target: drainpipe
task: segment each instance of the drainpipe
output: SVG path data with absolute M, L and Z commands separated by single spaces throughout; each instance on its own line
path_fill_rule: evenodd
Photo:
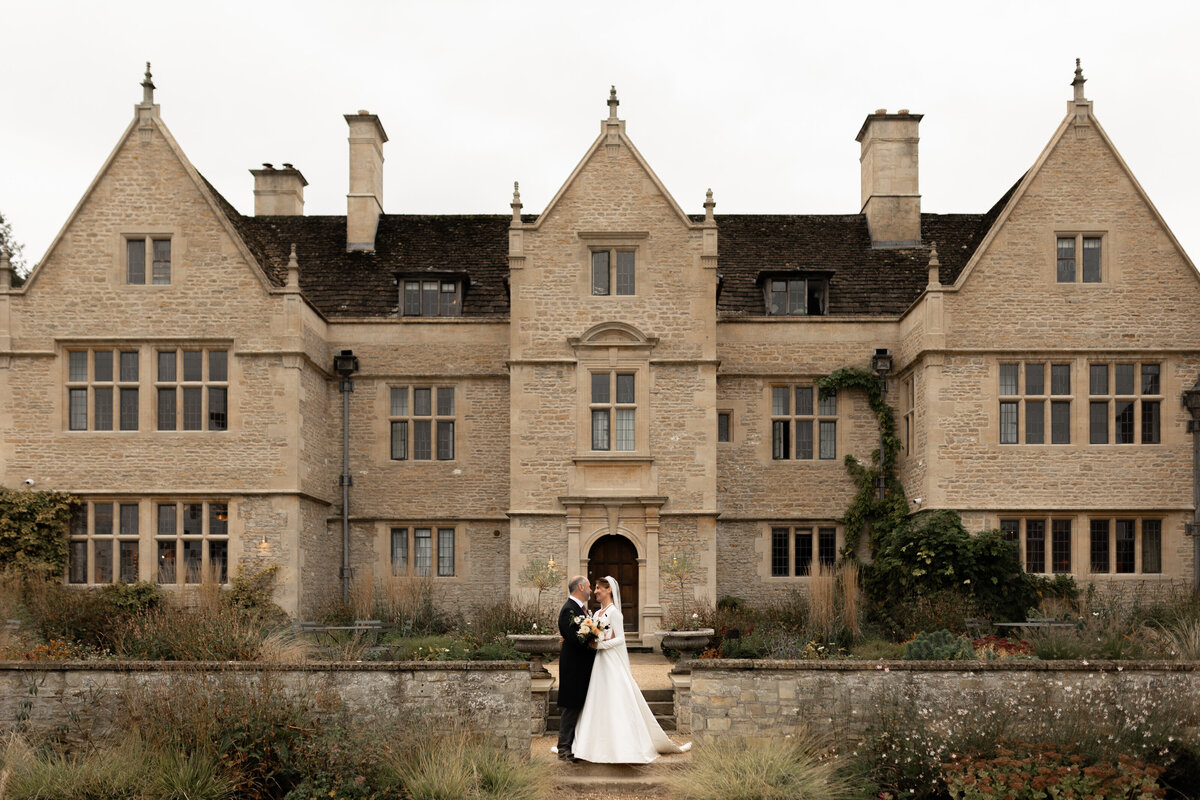
M 341 375 L 340 388 L 343 399 L 343 456 L 340 483 L 342 490 L 342 567 L 340 573 L 342 583 L 343 603 L 348 605 L 350 600 L 350 583 L 352 572 L 350 565 L 349 502 L 349 491 L 352 481 L 349 464 L 349 395 L 353 390 L 353 382 L 350 376 L 358 371 L 359 363 L 352 350 L 342 350 L 334 359 L 334 371 Z
M 1193 541 L 1193 594 L 1200 597 L 1200 377 L 1198 377 L 1196 384 L 1182 394 L 1183 404 L 1192 417 L 1187 423 L 1187 431 L 1192 434 L 1193 456 L 1193 521 L 1185 525 L 1185 532 Z

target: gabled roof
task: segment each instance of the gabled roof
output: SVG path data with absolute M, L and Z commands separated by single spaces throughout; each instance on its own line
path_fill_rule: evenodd
M 205 181 L 217 203 L 275 286 L 284 286 L 291 244 L 296 244 L 302 294 L 328 318 L 385 318 L 398 314 L 397 276 L 428 274 L 470 276 L 463 305 L 463 317 L 503 317 L 508 314 L 507 267 L 509 215 L 381 215 L 374 252 L 345 250 L 346 220 L 345 216 L 243 216 Z M 722 285 L 717 311 L 724 317 L 765 316 L 761 275 L 790 271 L 827 273 L 830 281 L 829 315 L 900 316 L 922 292 L 927 282 L 929 247 L 897 249 L 872 248 L 865 215 L 716 215 Z M 1015 184 L 987 214 L 922 214 L 923 240 L 937 243 L 943 285 L 954 282 L 996 220 L 1016 188 Z M 522 220 L 534 223 L 538 217 L 527 215 Z

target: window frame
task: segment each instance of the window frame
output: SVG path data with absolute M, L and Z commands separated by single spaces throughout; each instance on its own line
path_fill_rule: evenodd
M 817 567 L 818 574 L 827 569 L 831 572 L 836 568 L 841 542 L 842 530 L 838 524 L 826 521 L 795 523 L 771 523 L 767 529 L 767 554 L 766 577 L 770 579 L 807 579 L 814 576 L 813 567 Z
M 631 367 L 588 369 L 588 440 L 590 452 L 627 454 L 639 452 L 639 426 L 642 415 L 639 411 L 640 371 Z M 630 446 L 619 447 L 622 430 L 620 426 L 623 419 L 629 419 L 628 414 L 632 414 L 632 430 L 627 432 L 630 438 L 627 442 Z M 600 419 L 606 419 L 606 441 L 604 446 L 598 446 L 596 422 Z M 597 377 L 606 376 L 605 384 L 607 395 L 604 399 L 597 399 Z M 631 378 L 626 393 L 622 392 L 622 378 Z
M 1135 513 L 1112 513 L 1089 514 L 1089 556 L 1088 573 L 1094 575 L 1104 575 L 1108 577 L 1162 575 L 1162 538 L 1163 518 L 1159 516 L 1146 516 Z M 1098 536 L 1099 531 L 1103 531 L 1103 551 L 1105 556 L 1103 565 L 1097 563 Z M 1122 542 L 1126 545 L 1128 561 L 1122 561 Z M 1153 568 L 1147 572 L 1146 567 L 1147 560 L 1151 561 Z M 1148 558 L 1152 551 L 1155 557 Z
M 837 392 L 833 389 L 824 393 L 815 383 L 768 383 L 767 388 L 768 417 L 771 425 L 768 439 L 772 461 L 837 462 L 840 411 Z M 806 423 L 808 427 L 806 455 L 802 455 L 799 432 Z M 809 391 L 808 406 L 811 410 L 801 412 L 800 391 Z M 781 412 L 777 400 L 786 390 L 787 408 Z
M 797 274 L 768 274 L 763 276 L 762 287 L 764 302 L 764 310 L 767 316 L 789 317 L 828 316 L 829 306 L 830 276 L 826 274 L 809 273 Z M 795 310 L 792 299 L 796 295 L 803 298 L 803 310 Z M 819 306 L 818 310 L 812 311 L 814 296 L 810 284 L 814 284 L 818 287 L 815 299 Z M 780 295 L 779 300 L 783 305 L 776 311 L 776 295 Z M 795 284 L 803 284 L 802 291 L 794 292 Z M 783 284 L 782 289 L 776 284 Z
M 1107 231 L 1075 230 L 1056 231 L 1054 241 L 1054 264 L 1053 275 L 1055 284 L 1060 286 L 1079 285 L 1102 285 L 1108 283 L 1108 240 Z M 1088 279 L 1090 259 L 1086 256 L 1088 249 L 1098 249 L 1099 253 L 1094 263 L 1095 275 L 1094 279 Z M 1071 243 L 1071 254 L 1069 258 L 1064 258 L 1064 245 L 1067 241 Z M 1070 261 L 1071 279 L 1064 279 L 1064 271 L 1067 267 Z M 1091 242 L 1095 243 L 1094 248 L 1087 246 Z
M 393 578 L 435 578 L 440 579 L 461 577 L 462 560 L 461 545 L 462 540 L 461 523 L 412 522 L 395 522 L 386 525 L 387 539 L 387 566 Z M 423 556 L 418 542 L 428 540 L 428 566 L 418 569 L 418 559 Z M 404 563 L 397 564 L 397 553 L 405 553 Z M 429 534 L 422 536 L 422 532 Z
M 176 347 L 153 346 L 152 385 L 154 393 L 155 431 L 193 434 L 200 432 L 225 432 L 229 431 L 230 365 L 230 353 L 228 348 L 184 345 Z M 199 392 L 199 427 L 188 427 L 188 392 Z M 163 427 L 163 399 L 168 391 L 173 399 L 173 427 Z M 189 377 L 186 364 L 188 353 L 200 353 L 199 379 Z M 171 380 L 163 380 L 162 357 L 166 354 L 173 354 L 173 374 Z M 214 377 L 213 356 L 221 353 L 223 378 Z M 214 398 L 222 397 L 223 411 L 214 412 Z
M 1042 359 L 1018 360 L 1002 360 L 997 363 L 996 384 L 996 443 L 1002 447 L 1023 445 L 1027 446 L 1068 445 L 1072 444 L 1073 408 L 1072 374 L 1076 362 L 1049 357 Z M 1006 391 L 1006 368 L 1015 368 L 1011 392 Z M 1065 369 L 1065 392 L 1056 388 L 1056 379 L 1061 378 Z M 1030 374 L 1039 375 L 1040 384 L 1030 384 Z M 1030 419 L 1038 419 L 1038 425 L 1030 427 Z M 1059 414 L 1065 408 L 1065 420 L 1059 420 Z M 1031 373 L 1030 367 L 1038 368 L 1037 372 Z M 1029 441 L 1038 437 L 1041 441 Z
M 404 384 L 388 384 L 385 401 L 388 409 L 388 461 L 396 463 L 454 462 L 458 459 L 457 437 L 459 432 L 458 420 L 461 397 L 456 385 L 448 385 L 431 382 L 415 382 Z M 429 456 L 419 458 L 416 454 L 418 424 L 428 424 Z M 417 414 L 418 391 L 429 391 L 429 414 Z M 404 399 L 403 408 L 397 405 L 397 391 L 402 391 Z M 443 400 L 449 398 L 449 412 L 444 412 Z M 397 447 L 398 439 L 403 441 L 402 447 Z
M 128 286 L 168 286 L 172 284 L 174 255 L 173 233 L 127 233 L 122 235 L 123 249 L 122 271 L 124 276 L 124 284 Z M 137 267 L 139 271 L 135 273 L 135 267 L 132 256 L 138 250 L 137 243 L 141 244 L 141 262 Z M 165 260 L 159 257 L 162 253 L 159 244 L 166 244 Z
M 1162 361 L 1090 360 L 1088 366 L 1089 445 L 1105 446 L 1162 445 L 1162 408 L 1166 397 L 1163 392 L 1164 366 Z M 1127 403 L 1130 414 L 1129 440 L 1121 441 L 1119 425 L 1121 403 Z M 1120 392 L 1119 367 L 1129 367 L 1131 371 L 1131 392 Z M 1156 392 L 1145 392 L 1147 368 L 1154 368 L 1156 376 Z M 1103 410 L 1104 441 L 1096 441 L 1097 411 Z M 1105 379 L 1104 392 L 1096 392 L 1095 376 L 1099 368 L 1104 368 Z M 1147 430 L 1147 405 L 1155 409 L 1150 417 L 1153 427 L 1151 431 Z
M 398 307 L 398 315 L 403 318 L 461 317 L 468 281 L 460 275 L 431 274 L 427 275 L 397 275 Z M 427 284 L 435 284 L 433 292 L 436 299 L 428 310 L 426 304 Z M 411 296 L 409 290 L 415 284 L 415 294 Z M 447 302 L 446 295 L 452 295 L 451 299 Z
M 716 439 L 718 444 L 729 444 L 733 443 L 733 411 L 730 409 L 717 409 L 717 432 Z
M 70 522 L 68 562 L 63 579 L 68 586 L 99 586 L 148 580 L 162 586 L 198 585 L 213 571 L 214 550 L 223 551 L 224 559 L 216 570 L 219 585 L 228 585 L 230 572 L 230 523 L 234 506 L 228 498 L 178 499 L 155 496 L 134 497 L 116 495 L 111 497 L 89 498 Z M 185 572 L 181 582 L 178 567 L 182 562 L 183 541 L 199 542 L 201 570 L 193 582 Z M 162 582 L 159 542 L 174 542 L 173 566 L 175 578 L 174 582 Z M 188 532 L 181 516 L 186 505 L 197 505 L 201 507 L 200 533 Z M 173 506 L 173 534 L 160 533 L 159 507 Z M 101 545 L 108 547 L 107 577 L 99 574 Z M 133 563 L 127 567 L 126 553 L 133 553 Z M 222 512 L 224 516 L 217 527 L 216 516 Z
M 595 297 L 636 297 L 638 281 L 637 276 L 640 257 L 640 248 L 636 245 L 623 244 L 619 245 L 597 245 L 588 247 L 588 281 L 590 296 Z M 597 278 L 603 268 L 603 291 L 599 291 L 601 285 Z M 601 266 L 598 262 L 598 256 L 604 256 L 605 263 Z

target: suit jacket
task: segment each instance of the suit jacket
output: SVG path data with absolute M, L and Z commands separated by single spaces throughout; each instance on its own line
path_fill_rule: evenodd
M 559 613 L 558 622 L 559 632 L 563 639 L 559 664 L 559 688 L 557 705 L 562 708 L 582 708 L 587 694 L 596 653 L 593 649 L 579 642 L 574 617 L 588 612 L 576 604 L 569 596 Z

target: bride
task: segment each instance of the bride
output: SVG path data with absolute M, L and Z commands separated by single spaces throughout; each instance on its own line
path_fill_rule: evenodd
M 626 647 L 619 586 L 610 575 L 597 583 L 593 594 L 602 608 L 594 615 L 602 630 L 585 703 L 578 721 L 573 753 L 576 758 L 590 762 L 609 763 L 649 763 L 662 754 L 683 752 L 690 748 L 690 743 L 681 747 L 673 743 L 661 729 L 632 676 Z

